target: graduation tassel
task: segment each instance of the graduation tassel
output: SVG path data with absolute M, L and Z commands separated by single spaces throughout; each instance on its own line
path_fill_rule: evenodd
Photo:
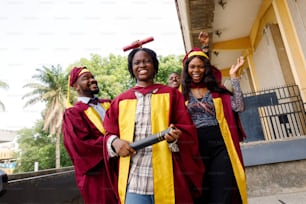
M 68 84 L 67 95 L 66 104 L 66 108 L 69 108 L 73 106 L 70 102 L 70 74 L 68 77 Z

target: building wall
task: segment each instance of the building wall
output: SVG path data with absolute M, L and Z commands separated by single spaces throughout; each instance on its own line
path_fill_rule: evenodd
M 296 13 L 301 12 L 297 8 L 298 5 L 293 6 L 293 1 L 289 0 L 273 0 L 272 4 L 277 21 L 277 23 L 279 26 L 281 35 L 284 42 L 284 46 L 287 53 L 288 57 L 295 83 L 298 85 L 304 102 L 306 102 L 306 82 L 304 78 L 306 74 L 306 66 L 305 51 L 305 47 L 301 45 L 301 41 L 305 41 L 296 33 L 302 32 L 303 28 L 301 29 L 299 28 Z M 301 2 L 301 4 L 305 4 L 305 1 L 294 1 L 297 2 Z M 304 14 L 301 19 L 305 19 Z
M 257 47 L 257 48 L 254 53 L 253 58 L 254 63 L 256 72 L 258 77 L 257 82 L 258 82 L 257 87 L 259 90 L 285 85 L 285 82 L 284 77 L 282 73 L 281 68 L 277 54 L 276 47 L 274 43 L 271 31 L 269 26 L 266 26 L 263 31 L 263 36 Z M 273 79 L 272 81 L 272 77 L 273 75 Z
M 306 190 L 306 171 L 305 167 L 306 165 L 306 160 L 297 160 L 295 161 L 278 163 L 272 164 L 253 166 L 246 168 L 246 172 L 248 195 L 250 197 L 264 196 L 282 193 L 286 193 L 295 192 L 299 189 L 299 191 Z
M 304 54 L 304 58 L 306 58 L 306 1 L 304 0 L 300 0 L 298 1 L 288 1 L 288 5 L 291 12 L 293 22 L 294 22 L 295 27 L 297 34 L 302 50 L 303 54 Z

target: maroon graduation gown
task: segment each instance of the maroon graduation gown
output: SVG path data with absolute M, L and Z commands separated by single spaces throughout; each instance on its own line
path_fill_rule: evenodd
M 117 135 L 120 137 L 119 125 L 124 121 L 119 121 L 119 112 L 125 110 L 120 110 L 119 106 L 120 102 L 132 100 L 136 100 L 134 92 L 136 90 L 144 94 L 150 92 L 158 87 L 158 92 L 152 94 L 169 94 L 170 102 L 168 118 L 169 124 L 173 124 L 182 131 L 182 134 L 178 141 L 179 152 L 172 152 L 174 181 L 175 199 L 175 203 L 193 203 L 192 199 L 200 195 L 202 184 L 202 179 L 204 172 L 204 166 L 201 161 L 198 146 L 198 142 L 196 129 L 192 122 L 184 102 L 183 95 L 176 89 L 159 84 L 155 84 L 145 88 L 139 87 L 135 87 L 116 97 L 113 101 L 106 115 L 104 122 L 104 126 L 106 130 L 106 137 L 113 135 Z M 159 101 L 157 105 L 163 106 L 164 101 Z M 114 181 L 115 184 L 118 181 Z
M 105 161 L 103 154 L 103 148 L 105 140 L 105 137 L 89 119 L 84 111 L 88 109 L 90 106 L 81 102 L 77 102 L 74 106 L 65 110 L 63 118 L 63 124 L 62 128 L 64 139 L 64 145 L 73 163 L 75 170 L 75 174 L 77 185 L 83 197 L 85 204 L 109 204 L 118 203 L 116 196 L 116 192 L 111 188 L 111 184 L 106 172 L 105 165 L 107 165 L 107 158 Z M 99 103 L 110 103 L 110 100 L 101 100 L 100 98 Z

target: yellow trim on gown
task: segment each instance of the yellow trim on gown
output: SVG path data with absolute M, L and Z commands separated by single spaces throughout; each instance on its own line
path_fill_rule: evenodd
M 244 169 L 239 158 L 238 154 L 237 154 L 235 146 L 231 137 L 231 135 L 228 124 L 226 120 L 224 115 L 223 106 L 221 98 L 214 98 L 213 100 L 216 112 L 216 117 L 218 121 L 221 132 L 222 135 L 227 149 L 232 166 L 234 174 L 241 197 L 243 204 L 248 204 L 247 195 L 246 178 Z
M 173 176 L 172 153 L 169 149 L 167 141 L 163 141 L 152 145 L 152 163 L 153 167 L 154 189 L 154 199 L 155 203 L 171 204 L 175 204 L 174 180 Z M 153 94 L 151 100 L 151 109 L 152 135 L 168 128 L 169 124 L 170 97 L 168 93 L 162 94 Z M 120 138 L 132 142 L 134 135 L 134 129 L 137 100 L 136 99 L 120 100 L 119 107 L 119 119 Z M 121 202 L 123 204 L 125 203 L 126 190 L 127 186 L 130 164 L 130 157 L 120 157 L 119 168 L 118 189 Z

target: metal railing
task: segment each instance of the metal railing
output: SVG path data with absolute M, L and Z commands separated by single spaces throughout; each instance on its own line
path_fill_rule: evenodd
M 303 102 L 297 85 L 291 85 L 254 92 L 244 94 L 246 105 L 247 114 L 244 115 L 245 124 L 244 127 L 246 130 L 247 135 L 252 135 L 256 130 L 257 137 L 252 141 L 259 140 L 276 140 L 304 135 L 306 135 L 306 117 L 305 104 Z M 253 129 L 249 128 L 250 124 L 256 127 Z

